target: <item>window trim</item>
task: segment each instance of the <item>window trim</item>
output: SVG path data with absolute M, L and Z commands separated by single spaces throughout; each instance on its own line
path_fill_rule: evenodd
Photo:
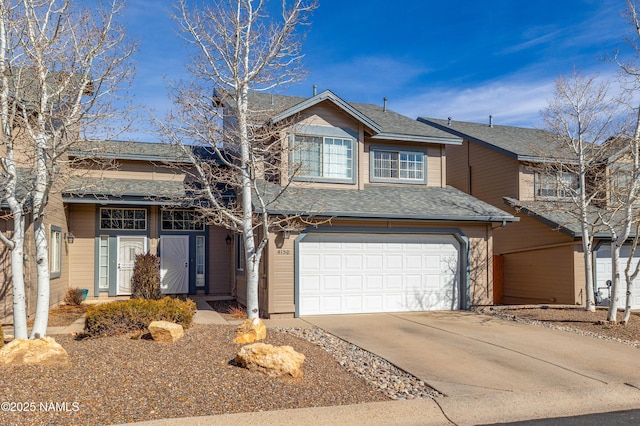
M 61 277 L 62 273 L 62 248 L 63 244 L 62 239 L 62 228 L 58 226 L 52 225 L 50 226 L 49 257 L 49 268 L 50 278 L 57 278 Z M 57 247 L 57 252 L 54 253 L 54 248 Z M 54 238 L 54 234 L 58 236 Z M 58 244 L 54 244 L 55 241 Z
M 244 274 L 245 268 L 245 254 L 244 245 L 243 234 L 239 233 L 236 234 L 235 249 L 235 266 L 236 272 Z
M 535 172 L 534 177 L 534 198 L 537 200 L 554 200 L 569 199 L 571 196 L 568 189 L 560 185 L 561 180 L 560 179 L 561 175 L 573 176 L 575 179 L 575 190 L 579 190 L 579 181 L 577 173 L 566 171 L 558 171 L 554 173 Z M 555 184 L 554 195 L 540 195 L 541 188 L 541 180 L 543 176 L 550 178 L 553 177 Z M 561 191 L 565 191 L 565 195 L 560 194 Z
M 428 165 L 428 149 L 410 148 L 382 145 L 371 145 L 369 148 L 369 181 L 373 183 L 394 183 L 413 184 L 424 185 L 428 183 Z M 422 154 L 423 174 L 423 179 L 415 179 L 391 178 L 375 177 L 375 152 L 377 151 L 391 152 L 401 154 L 401 153 L 412 154 Z
M 338 183 L 357 184 L 358 168 L 358 138 L 357 133 L 350 129 L 345 129 L 337 127 L 333 127 L 313 125 L 301 125 L 295 129 L 294 133 L 289 135 L 290 152 L 289 157 L 290 166 L 289 169 L 290 178 L 295 181 L 308 182 Z M 326 138 L 342 139 L 351 141 L 351 177 L 347 178 L 341 178 L 317 176 L 308 176 L 293 174 L 293 169 L 292 165 L 296 164 L 295 157 L 296 142 L 295 139 L 300 136 L 303 137 L 315 137 L 322 138 L 323 142 L 323 150 Z
M 205 225 L 203 221 L 189 220 L 190 221 L 185 220 L 181 221 L 184 223 L 188 223 L 191 225 L 201 224 L 201 229 L 197 229 L 193 228 L 185 229 L 165 228 L 164 225 L 165 224 L 164 213 L 167 212 L 171 213 L 180 212 L 191 214 L 195 217 L 197 216 L 197 212 L 195 210 L 185 209 L 161 209 L 160 214 L 160 227 L 161 231 L 166 232 L 174 232 L 172 231 L 181 232 L 205 232 Z M 173 216 L 170 223 L 177 222 Z
M 100 207 L 98 217 L 98 222 L 99 230 L 104 231 L 115 231 L 119 232 L 121 231 L 130 232 L 134 232 L 147 231 L 148 227 L 148 223 L 149 217 L 148 212 L 146 208 L 126 207 Z M 106 228 L 102 227 L 102 212 L 105 210 L 119 210 L 144 211 L 144 228 Z M 138 219 L 133 218 L 134 222 Z

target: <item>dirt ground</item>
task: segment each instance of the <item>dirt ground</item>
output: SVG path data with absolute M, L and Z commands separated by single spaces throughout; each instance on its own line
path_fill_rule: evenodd
M 505 319 L 531 323 L 538 325 L 561 329 L 569 331 L 577 331 L 583 334 L 591 334 L 629 343 L 640 344 L 640 316 L 634 312 L 626 325 L 620 323 L 614 324 L 606 322 L 608 310 L 600 308 L 591 313 L 580 308 L 549 307 L 522 308 L 518 309 L 498 307 L 484 309 L 483 313 L 500 317 Z M 622 320 L 623 312 L 618 312 L 617 321 Z

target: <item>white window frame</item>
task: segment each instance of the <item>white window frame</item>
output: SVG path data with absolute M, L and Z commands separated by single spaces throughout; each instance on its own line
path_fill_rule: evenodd
M 356 149 L 355 139 L 348 137 L 299 134 L 294 134 L 293 139 L 293 154 L 291 158 L 293 165 L 294 179 L 305 180 L 337 182 L 355 183 Z M 313 155 L 318 155 L 317 161 L 312 164 L 310 160 Z M 345 150 L 345 156 L 339 156 L 341 150 Z M 316 144 L 319 152 L 315 153 L 316 147 L 310 144 Z
M 370 182 L 389 182 L 402 183 L 423 184 L 427 184 L 427 161 L 428 155 L 426 151 L 418 150 L 396 149 L 388 147 L 378 147 L 372 146 L 370 149 Z M 385 153 L 396 157 L 386 159 L 376 158 L 377 153 Z M 410 164 L 421 165 L 420 170 L 415 167 L 411 168 L 403 168 L 403 165 Z M 416 173 L 413 178 L 408 174 L 412 172 Z M 379 172 L 387 170 L 387 176 Z M 382 162 L 386 163 L 386 168 L 381 167 Z M 419 171 L 420 176 L 416 175 Z
M 195 268 L 196 280 L 196 287 L 201 288 L 205 286 L 206 262 L 206 243 L 205 236 L 199 235 L 196 238 L 196 264 Z
M 103 235 L 99 235 L 98 252 L 98 285 L 99 291 L 105 291 L 109 290 L 109 266 L 110 268 L 109 260 L 109 236 Z M 102 252 L 104 248 L 105 253 Z
M 50 228 L 49 255 L 50 278 L 57 278 L 61 276 L 62 270 L 62 228 L 57 226 L 51 225 Z

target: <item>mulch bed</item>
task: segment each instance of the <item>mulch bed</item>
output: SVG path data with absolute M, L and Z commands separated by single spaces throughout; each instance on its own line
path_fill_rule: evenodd
M 316 345 L 287 334 L 270 331 L 265 342 L 276 345 L 290 345 L 307 357 L 303 365 L 304 377 L 298 379 L 286 378 L 270 378 L 235 366 L 233 360 L 241 345 L 231 343 L 235 336 L 236 326 L 195 325 L 185 332 L 185 337 L 174 344 L 158 344 L 153 341 L 122 336 L 81 340 L 74 340 L 72 336 L 56 336 L 56 340 L 69 352 L 70 360 L 67 366 L 9 367 L 0 369 L 0 392 L 5 402 L 34 403 L 35 409 L 28 412 L 6 411 L 0 412 L 0 424 L 40 425 L 45 424 L 105 424 L 124 423 L 156 419 L 293 408 L 350 404 L 388 400 L 384 395 L 364 380 L 345 371 L 332 356 Z M 43 410 L 40 402 L 49 407 L 51 402 L 58 403 L 58 410 L 50 411 Z

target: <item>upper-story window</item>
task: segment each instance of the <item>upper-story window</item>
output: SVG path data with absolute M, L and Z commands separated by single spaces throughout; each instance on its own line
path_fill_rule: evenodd
M 146 230 L 146 224 L 147 220 L 146 213 L 147 213 L 146 209 L 134 208 L 100 208 L 100 229 L 105 230 Z
M 577 174 L 565 172 L 558 172 L 556 173 L 536 173 L 535 178 L 535 189 L 536 197 L 543 198 L 565 198 L 569 196 L 579 188 Z
M 310 178 L 314 180 L 341 181 L 346 181 L 351 182 L 354 178 L 354 139 L 338 137 L 295 135 L 294 140 L 293 161 L 296 168 L 294 177 L 301 178 Z
M 416 151 L 398 150 L 386 148 L 371 147 L 370 152 L 370 180 L 373 182 L 393 182 L 416 183 L 426 183 L 426 153 L 421 151 Z

